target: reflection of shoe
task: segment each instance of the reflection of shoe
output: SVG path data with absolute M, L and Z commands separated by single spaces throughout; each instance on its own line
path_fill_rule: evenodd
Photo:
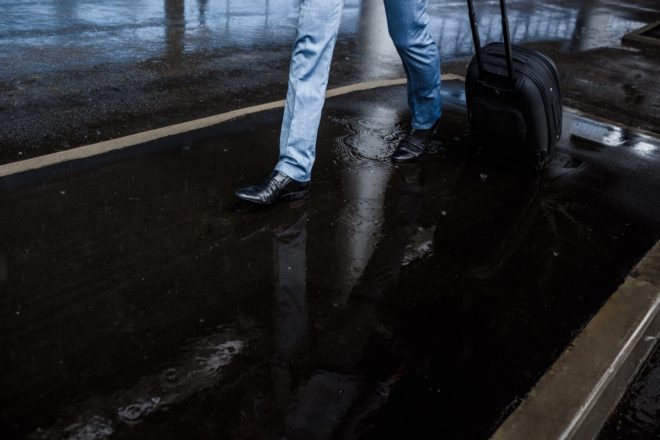
M 412 162 L 410 163 L 404 163 L 398 166 L 398 169 L 401 171 L 400 176 L 400 180 L 402 184 L 421 186 L 425 184 L 425 171 L 423 163 L 417 162 Z
M 413 161 L 422 156 L 430 146 L 431 140 L 438 126 L 438 121 L 432 128 L 423 130 L 413 129 L 404 137 L 397 147 L 392 156 L 392 161 L 399 163 Z
M 285 204 L 277 209 L 265 211 L 261 210 L 248 211 L 254 216 L 244 215 L 241 222 L 236 223 L 232 234 L 240 241 L 247 241 L 263 234 L 279 234 L 297 224 L 302 222 L 307 222 L 307 200 L 300 200 Z
M 309 182 L 299 182 L 278 171 L 273 171 L 262 183 L 238 189 L 235 193 L 240 199 L 259 204 L 266 205 L 270 205 L 281 199 L 290 200 L 297 200 L 306 198 L 308 196 Z

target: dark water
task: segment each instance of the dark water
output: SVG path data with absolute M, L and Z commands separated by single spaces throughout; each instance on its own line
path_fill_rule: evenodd
M 599 437 L 600 440 L 637 439 L 643 440 L 660 438 L 660 351 L 657 347 L 638 375 L 605 426 Z
M 0 424 L 3 438 L 303 438 L 484 438 L 507 415 L 660 235 L 660 205 L 654 202 L 660 181 L 659 142 L 631 131 L 567 114 L 564 138 L 540 177 L 499 153 L 474 151 L 467 142 L 462 83 L 449 83 L 444 90 L 446 109 L 438 152 L 416 165 L 393 167 L 387 159 L 406 127 L 407 113 L 403 87 L 358 93 L 329 100 L 319 136 L 318 159 L 309 200 L 263 210 L 238 203 L 232 190 L 267 173 L 274 164 L 281 112 L 273 111 L 224 124 L 212 138 L 181 143 L 164 151 L 147 153 L 85 171 L 79 170 L 20 189 L 5 180 L 0 197 L 0 346 L 5 359 L 0 365 Z

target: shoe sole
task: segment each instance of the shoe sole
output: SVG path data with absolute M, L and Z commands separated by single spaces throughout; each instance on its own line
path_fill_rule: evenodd
M 307 191 L 302 191 L 289 193 L 282 196 L 277 200 L 292 201 L 306 199 L 308 196 L 309 190 L 305 190 Z M 260 201 L 244 198 L 235 193 L 237 198 L 243 201 L 258 205 L 265 206 L 270 206 L 274 205 L 277 201 L 270 203 L 264 203 Z

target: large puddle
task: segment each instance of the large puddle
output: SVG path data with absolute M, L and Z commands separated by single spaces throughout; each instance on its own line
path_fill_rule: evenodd
M 444 85 L 445 113 L 438 151 L 417 164 L 394 168 L 387 159 L 406 127 L 407 113 L 403 86 L 362 92 L 328 100 L 319 138 L 318 159 L 309 200 L 262 210 L 237 202 L 232 190 L 265 175 L 275 162 L 281 111 L 273 111 L 226 123 L 211 139 L 195 140 L 24 187 L 12 189 L 6 181 L 0 194 L 0 344 L 5 360 L 0 365 L 0 395 L 3 438 L 294 438 L 421 438 L 422 433 L 439 438 L 483 438 L 508 414 L 660 235 L 660 205 L 654 202 L 660 182 L 660 143 L 633 131 L 566 113 L 564 138 L 539 176 L 494 147 L 481 152 L 469 148 L 461 82 Z

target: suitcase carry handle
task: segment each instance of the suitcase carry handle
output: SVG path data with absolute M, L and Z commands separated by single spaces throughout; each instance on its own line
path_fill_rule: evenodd
M 508 77 L 513 83 L 515 80 L 513 65 L 512 50 L 510 36 L 508 17 L 505 0 L 500 0 L 500 5 L 502 20 L 502 28 L 507 65 Z M 478 28 L 478 24 L 474 6 L 473 4 L 473 0 L 467 0 L 470 18 L 470 22 L 475 50 L 476 57 L 480 76 L 484 69 L 481 51 L 481 43 Z

